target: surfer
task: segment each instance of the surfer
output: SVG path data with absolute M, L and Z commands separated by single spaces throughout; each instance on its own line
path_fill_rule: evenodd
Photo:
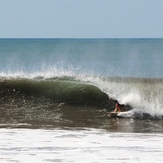
M 115 103 L 116 101 L 114 112 L 120 112 L 125 111 L 124 106 L 124 105 L 119 104 L 119 103 L 116 99 Z

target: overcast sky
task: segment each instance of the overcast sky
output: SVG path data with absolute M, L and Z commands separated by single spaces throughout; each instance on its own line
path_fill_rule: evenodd
M 0 0 L 0 38 L 163 38 L 163 0 Z

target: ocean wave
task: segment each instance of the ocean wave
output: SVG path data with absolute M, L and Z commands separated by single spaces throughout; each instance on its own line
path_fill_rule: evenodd
M 36 101 L 36 104 L 39 100 L 39 106 L 40 106 L 47 101 L 60 104 L 61 103 L 74 105 L 81 106 L 89 106 L 102 109 L 106 109 L 110 111 L 114 110 L 115 102 L 108 99 L 111 98 L 119 101 L 119 103 L 129 106 L 129 110 L 133 108 L 134 110 L 131 115 L 131 117 L 143 117 L 147 115 L 154 117 L 163 117 L 163 79 L 138 78 L 120 77 L 105 77 L 86 75 L 81 74 L 71 75 L 66 76 L 65 74 L 59 76 L 55 75 L 48 75 L 48 77 L 43 75 L 39 75 L 27 76 L 18 74 L 18 76 L 1 75 L 0 82 L 0 94 L 1 102 L 6 104 L 6 100 L 10 100 L 9 104 L 14 99 L 22 99 L 28 101 Z

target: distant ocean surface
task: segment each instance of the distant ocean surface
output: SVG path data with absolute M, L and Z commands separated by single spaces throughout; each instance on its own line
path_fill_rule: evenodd
M 68 76 L 68 73 L 76 73 L 75 75 L 85 74 L 89 75 L 102 76 L 110 77 L 109 76 L 130 77 L 163 78 L 162 70 L 163 70 L 162 62 L 163 56 L 162 57 L 163 47 L 163 39 L 0 39 L 0 52 L 1 58 L 0 63 L 1 73 L 18 73 L 22 72 L 24 73 L 33 75 L 37 73 L 41 73 L 44 76 L 52 72 L 56 77 L 56 73 L 60 74 L 66 71 Z
M 34 162 L 135 162 L 148 162 L 152 160 L 158 162 L 162 162 L 162 148 L 158 144 L 162 141 L 163 125 L 162 117 L 163 113 L 163 39 L 0 39 L 0 136 L 1 140 L 0 155 L 0 162 L 27 162 L 30 160 Z M 126 118 L 109 118 L 106 113 L 114 109 L 103 105 L 103 101 L 108 97 L 118 100 L 121 104 L 130 105 L 133 109 L 123 116 Z M 143 117 L 143 114 L 151 115 L 147 118 Z M 118 152 L 118 156 L 114 154 Z M 86 158 L 86 160 L 81 159 Z

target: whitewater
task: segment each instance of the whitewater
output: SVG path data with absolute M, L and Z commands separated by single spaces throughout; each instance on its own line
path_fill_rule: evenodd
M 91 162 L 162 162 L 162 152 L 163 112 L 163 77 L 162 73 L 163 69 L 162 63 L 163 43 L 163 39 L 0 39 L 0 134 L 0 162 Z M 123 118 L 109 118 L 107 113 L 114 110 L 114 104 L 109 99 L 114 99 L 129 107 L 128 113 L 120 113 Z
M 58 129 L 54 130 L 42 130 L 20 129 L 0 129 L 1 134 L 0 137 L 0 141 L 1 145 L 0 150 L 0 160 L 5 163 L 12 162 L 22 162 L 26 163 L 30 161 L 31 163 L 40 162 L 57 162 L 55 163 L 64 162 L 84 162 L 88 163 L 95 162 L 109 162 L 113 163 L 132 162 L 140 162 L 144 163 L 151 162 L 162 162 L 163 147 L 159 145 L 162 143 L 163 139 L 162 134 L 153 134 L 127 133 L 128 134 L 120 133 L 110 133 L 102 130 L 92 129 L 88 129 L 86 128 L 81 130 L 62 130 Z

